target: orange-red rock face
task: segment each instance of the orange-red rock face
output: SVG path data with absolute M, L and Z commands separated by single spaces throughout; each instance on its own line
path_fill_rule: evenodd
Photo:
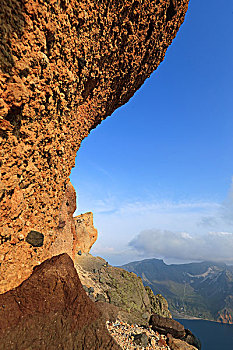
M 61 252 L 67 252 L 74 260 L 77 244 L 76 239 L 75 222 L 73 216 L 76 209 L 76 193 L 74 188 L 70 182 L 67 185 L 66 190 L 61 202 L 58 218 L 58 224 L 54 231 L 54 238 L 49 249 L 50 255 L 57 255 Z
M 93 214 L 92 212 L 88 212 L 75 217 L 74 219 L 75 223 L 76 243 L 76 252 L 80 251 L 82 253 L 89 253 L 90 250 L 94 243 L 96 242 L 98 234 L 97 229 L 94 227 L 93 222 Z
M 95 126 L 131 97 L 163 59 L 167 48 L 171 43 L 184 19 L 188 6 L 188 0 L 126 0 L 122 1 L 100 0 L 96 1 L 90 0 L 1 0 L 0 5 L 1 20 L 0 25 L 0 155 L 1 175 L 0 196 L 1 200 L 0 225 L 0 292 L 6 291 L 17 285 L 30 275 L 33 266 L 51 256 L 60 227 L 59 215 L 68 182 L 71 169 L 75 163 L 75 156 L 81 142 Z M 31 231 L 44 235 L 43 246 L 32 247 L 25 239 Z M 72 249 L 60 244 L 60 253 Z

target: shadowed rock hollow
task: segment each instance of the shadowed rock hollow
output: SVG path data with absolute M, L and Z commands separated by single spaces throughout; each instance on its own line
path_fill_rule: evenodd
M 76 153 L 82 141 L 90 131 L 117 108 L 126 102 L 158 66 L 163 59 L 167 48 L 171 43 L 184 19 L 188 6 L 188 0 L 100 0 L 96 1 L 90 0 L 2 0 L 0 4 L 0 128 L 1 146 L 0 151 L 1 181 L 0 196 L 1 200 L 0 225 L 0 293 L 16 286 L 29 276 L 34 266 L 55 254 L 66 252 L 73 256 L 75 252 L 75 242 L 72 219 L 74 209 L 65 197 L 73 194 L 68 185 L 71 168 L 75 165 Z M 33 246 L 27 240 L 29 233 L 38 244 Z M 62 244 L 58 244 L 60 235 L 64 234 L 66 229 L 66 238 Z M 69 221 L 61 219 L 61 211 L 67 217 Z M 38 238 L 42 233 L 43 239 Z

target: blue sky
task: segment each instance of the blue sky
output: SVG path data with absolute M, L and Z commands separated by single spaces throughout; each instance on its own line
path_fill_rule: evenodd
M 205 0 L 191 0 L 186 19 L 177 36 L 168 50 L 164 61 L 127 104 L 116 111 L 99 126 L 84 140 L 76 158 L 76 167 L 72 170 L 71 180 L 78 194 L 78 210 L 76 214 L 87 211 L 93 211 L 95 223 L 100 236 L 91 253 L 100 255 L 113 264 L 120 264 L 128 261 L 151 256 L 163 258 L 168 262 L 191 261 L 211 257 L 208 249 L 216 236 L 222 237 L 223 247 L 227 236 L 227 245 L 233 247 L 233 230 L 231 217 L 232 201 L 232 190 L 231 185 L 233 173 L 232 151 L 233 147 L 233 100 L 232 96 L 233 68 L 233 0 Z M 183 247 L 194 244 L 198 252 L 198 244 L 207 246 L 199 256 L 188 253 L 182 256 Z M 166 242 L 172 232 L 177 239 L 166 253 L 166 246 L 157 248 L 155 242 Z M 215 259 L 231 262 L 222 247 L 223 254 Z M 217 255 L 218 239 L 212 246 L 211 256 Z M 183 245 L 183 240 L 191 237 L 193 241 Z M 154 244 L 146 244 L 150 236 Z

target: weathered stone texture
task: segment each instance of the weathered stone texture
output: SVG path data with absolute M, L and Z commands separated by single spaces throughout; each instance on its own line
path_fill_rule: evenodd
M 75 217 L 74 220 L 75 224 L 76 240 L 76 252 L 79 251 L 82 253 L 89 253 L 90 250 L 94 243 L 96 242 L 98 234 L 97 230 L 94 226 L 93 221 L 93 214 L 92 212 L 88 212 Z
M 69 179 L 70 172 L 75 163 L 76 153 L 82 141 L 92 129 L 117 108 L 128 100 L 163 59 L 167 48 L 171 43 L 184 19 L 188 6 L 188 0 L 96 0 L 1 0 L 0 5 L 0 142 L 1 185 L 0 190 L 1 205 L 0 220 L 0 264 L 0 293 L 17 285 L 31 273 L 33 266 L 51 256 L 50 248 L 58 235 L 56 228 L 60 229 L 59 212 Z M 32 229 L 44 235 L 43 247 L 32 248 L 24 239 Z
M 61 253 L 61 252 L 65 252 L 69 254 L 74 259 L 76 248 L 76 241 L 75 224 L 74 220 L 73 215 L 76 209 L 76 192 L 70 181 L 67 185 L 64 196 L 62 199 L 60 208 L 58 216 L 58 225 L 54 230 L 55 234 L 53 240 L 49 249 L 50 255 L 57 255 Z
M 109 349 L 120 350 L 120 348 L 108 333 L 102 313 L 96 308 L 95 304 L 88 297 L 83 289 L 71 259 L 67 254 L 62 254 L 44 262 L 35 268 L 31 276 L 18 287 L 0 296 L 0 350 L 8 349 L 12 350 L 23 349 L 40 350 L 54 349 L 79 350 L 83 349 L 90 350 L 105 350 Z

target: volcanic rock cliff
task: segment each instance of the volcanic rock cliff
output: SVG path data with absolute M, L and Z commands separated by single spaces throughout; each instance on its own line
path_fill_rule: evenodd
M 171 43 L 184 19 L 188 6 L 188 0 L 82 0 L 1 0 L 0 6 L 0 127 L 1 147 L 0 151 L 1 181 L 0 196 L 1 200 L 0 225 L 0 292 L 6 291 L 18 285 L 31 274 L 33 267 L 55 254 L 66 252 L 73 258 L 76 246 L 72 218 L 74 209 L 66 197 L 75 196 L 69 182 L 70 172 L 75 163 L 75 156 L 81 142 L 93 128 L 131 97 L 164 58 L 166 50 Z M 66 230 L 66 240 L 62 239 L 62 230 Z

